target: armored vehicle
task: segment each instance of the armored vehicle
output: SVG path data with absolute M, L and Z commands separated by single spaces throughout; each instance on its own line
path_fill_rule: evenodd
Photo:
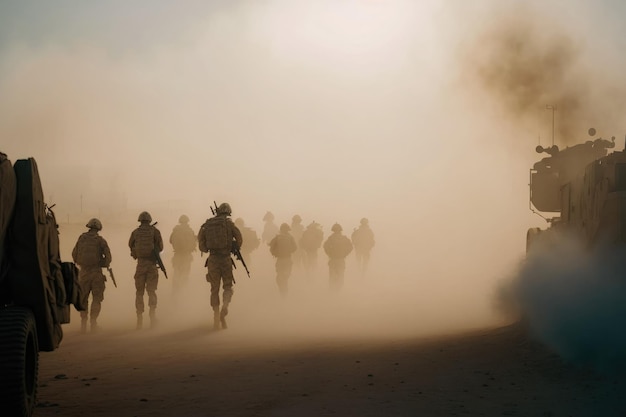
M 532 228 L 528 230 L 526 242 L 527 252 L 531 251 L 539 243 L 554 242 L 555 238 L 563 236 L 576 239 L 588 248 L 594 248 L 600 245 L 617 245 L 626 243 L 626 151 L 608 151 L 615 147 L 615 136 L 609 140 L 597 138 L 561 150 L 556 146 L 545 148 L 538 146 L 535 151 L 549 155 L 536 163 L 530 171 L 530 209 L 545 219 L 549 225 L 548 229 Z M 593 138 L 597 133 L 592 127 L 588 133 Z
M 5 154 L 0 153 L 0 415 L 5 416 L 32 416 L 36 403 L 39 356 L 39 351 L 52 351 L 58 348 L 63 336 L 61 325 L 69 322 L 70 303 L 80 308 L 80 298 L 76 266 L 70 262 L 62 262 L 60 258 L 58 226 L 52 210 L 44 202 L 42 188 L 36 162 L 33 158 L 18 160 L 13 166 Z

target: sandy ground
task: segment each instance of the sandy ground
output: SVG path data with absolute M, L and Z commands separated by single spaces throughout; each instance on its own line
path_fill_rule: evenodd
M 245 345 L 247 338 L 232 329 L 213 331 L 208 325 L 172 332 L 161 332 L 157 330 L 106 332 L 82 335 L 75 331 L 68 333 L 62 349 L 41 355 L 40 384 L 37 416 L 323 416 L 451 416 L 455 415 L 488 416 L 622 416 L 626 414 L 626 400 L 620 398 L 624 388 L 623 382 L 566 364 L 538 343 L 530 341 L 522 325 L 515 324 L 454 335 L 405 339 L 334 341 L 328 339 L 313 343 L 307 340 L 279 343 L 275 339 Z
M 307 277 L 294 268 L 288 299 L 280 298 L 274 279 L 273 261 L 265 254 L 249 260 L 253 276 L 249 279 L 240 268 L 235 272 L 237 282 L 227 330 L 213 331 L 209 300 L 209 286 L 204 279 L 203 258 L 194 258 L 191 277 L 180 292 L 174 292 L 175 277 L 159 280 L 158 328 L 135 331 L 133 262 L 124 249 L 129 233 L 109 233 L 107 237 L 113 249 L 118 288 L 107 284 L 100 322 L 101 332 L 81 334 L 78 313 L 72 309 L 72 322 L 64 326 L 65 336 L 58 350 L 40 354 L 40 383 L 36 416 L 455 416 L 626 416 L 626 400 L 621 399 L 626 381 L 568 364 L 533 338 L 523 326 L 494 317 L 489 301 L 493 281 L 432 279 L 433 274 L 390 273 L 379 262 L 367 276 L 356 276 L 350 263 L 343 291 L 330 294 L 323 261 L 314 275 Z M 67 260 L 70 244 L 62 248 Z M 74 242 L 80 228 L 67 241 Z

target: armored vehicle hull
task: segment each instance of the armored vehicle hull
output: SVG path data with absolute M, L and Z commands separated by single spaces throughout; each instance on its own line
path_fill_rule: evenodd
M 536 163 L 530 173 L 530 208 L 549 222 L 548 229 L 532 228 L 527 231 L 527 251 L 531 251 L 541 242 L 548 243 L 563 237 L 575 239 L 589 249 L 596 248 L 601 245 L 617 246 L 626 243 L 626 151 L 614 151 L 609 154 L 608 149 L 614 148 L 614 138 L 610 141 L 601 138 L 560 150 L 556 147 L 546 149 L 538 147 L 537 152 L 546 152 L 551 155 Z M 590 129 L 590 134 L 595 134 L 595 130 Z
M 64 263 L 60 261 L 58 227 L 53 212 L 44 202 L 40 178 L 35 160 L 31 158 L 17 161 L 13 167 L 5 154 L 0 155 L 0 405 L 3 416 L 32 416 L 36 403 L 39 351 L 51 351 L 58 348 L 63 336 L 61 324 L 69 322 L 69 308 L 71 303 L 78 302 L 79 290 L 75 266 L 71 263 Z

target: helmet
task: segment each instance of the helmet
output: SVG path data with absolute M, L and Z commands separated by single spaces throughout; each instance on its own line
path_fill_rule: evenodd
M 274 220 L 274 215 L 269 211 L 267 211 L 263 218 L 263 221 L 270 221 Z
M 367 218 L 363 218 L 360 220 L 360 224 L 363 225 L 368 225 L 368 221 L 369 222 Z
M 237 218 L 234 223 L 238 227 L 244 227 L 245 224 L 243 219 L 241 218 Z
M 232 211 L 232 210 L 229 204 L 227 203 L 224 203 L 220 204 L 216 211 L 217 214 L 222 214 L 231 215 Z
M 178 221 L 180 222 L 178 223 L 188 223 L 189 221 L 189 220 L 188 216 L 183 214 L 183 215 L 180 216 Z
M 297 214 L 292 217 L 292 222 L 295 223 L 300 223 L 302 220 L 301 216 Z
M 332 226 L 331 231 L 336 232 L 341 232 L 343 230 L 341 225 L 337 223 L 336 223 Z
M 102 224 L 100 220 L 96 218 L 92 218 L 87 222 L 86 227 L 90 229 L 102 230 Z
M 280 227 L 280 232 L 284 232 L 283 233 L 291 231 L 291 227 L 286 223 L 282 223 Z
M 151 214 L 146 211 L 144 211 L 139 214 L 138 219 L 139 222 L 151 222 L 152 220 Z

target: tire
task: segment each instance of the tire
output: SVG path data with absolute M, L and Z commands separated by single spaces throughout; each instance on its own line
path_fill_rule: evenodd
M 29 417 L 33 415 L 36 402 L 38 375 L 39 353 L 35 318 L 30 309 L 23 307 L 0 308 L 0 409 L 3 416 L 12 417 Z

